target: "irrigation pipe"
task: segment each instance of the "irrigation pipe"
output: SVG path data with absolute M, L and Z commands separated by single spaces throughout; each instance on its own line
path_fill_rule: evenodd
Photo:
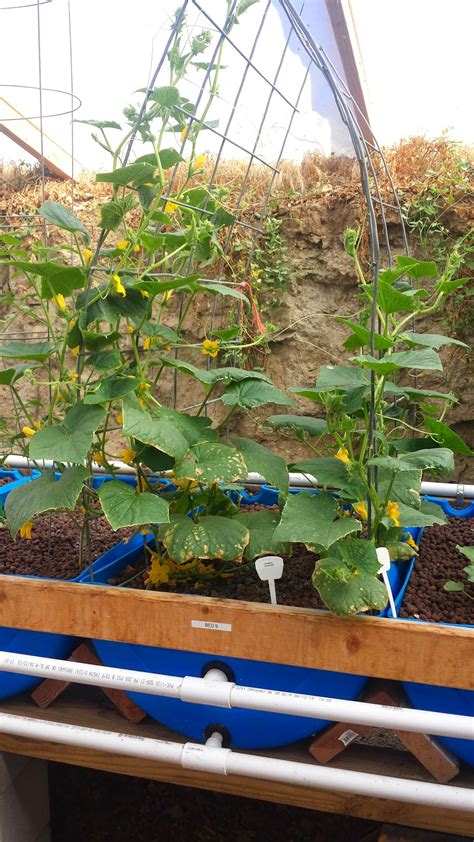
M 421 493 L 444 498 L 457 498 L 474 499 L 474 484 L 468 484 L 431 482 L 427 481 L 421 483 Z M 18 455 L 9 455 L 5 460 L 4 464 L 12 468 L 33 468 L 37 467 L 48 468 L 53 468 L 58 465 L 51 460 L 30 460 L 26 457 Z M 290 473 L 290 488 L 297 488 L 313 487 L 318 482 L 315 478 L 299 473 Z M 109 464 L 117 475 L 135 475 L 136 471 L 134 467 L 117 460 L 111 460 Z M 263 476 L 255 472 L 251 472 L 247 476 L 245 482 L 251 485 L 261 485 L 266 482 Z M 107 469 L 94 463 L 94 473 L 99 475 L 108 473 Z M 146 472 L 150 476 L 166 476 L 166 472 L 160 473 Z
M 407 708 L 397 708 L 369 703 L 336 699 L 269 689 L 240 686 L 226 680 L 224 672 L 214 669 L 205 678 L 175 676 L 86 664 L 82 665 L 63 660 L 40 657 L 0 651 L 0 671 L 64 680 L 87 685 L 93 685 L 178 699 L 184 702 L 203 704 L 226 708 L 237 708 L 343 722 L 347 721 L 357 724 L 467 739 L 474 739 L 474 720 L 468 716 L 433 712 Z
M 183 744 L 102 730 L 3 713 L 0 717 L 0 732 L 25 738 L 58 743 L 161 762 L 196 771 L 224 775 L 234 775 L 280 782 L 336 792 L 346 792 L 358 795 L 433 806 L 440 808 L 467 811 L 474 809 L 474 794 L 465 788 L 311 765 L 311 764 L 240 753 L 219 746 L 217 734 L 212 736 L 207 745 L 192 743 Z

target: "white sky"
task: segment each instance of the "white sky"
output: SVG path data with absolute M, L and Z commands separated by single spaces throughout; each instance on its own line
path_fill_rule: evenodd
M 470 102 L 470 59 L 474 0 L 451 0 L 448 7 L 443 0 L 345 0 L 353 10 L 367 84 L 369 110 L 379 142 L 390 143 L 417 132 L 435 136 L 447 128 L 457 140 L 472 141 L 472 122 Z M 133 92 L 147 83 L 150 71 L 161 54 L 177 0 L 70 0 L 73 36 L 74 91 L 84 103 L 75 117 L 120 120 L 123 106 L 141 97 Z M 9 87 L 9 85 L 38 85 L 37 8 L 0 11 L 0 94 L 26 114 L 38 115 L 38 92 Z M 305 86 L 284 156 L 299 160 L 307 149 L 315 149 L 327 153 L 351 150 L 325 82 L 317 71 Z M 71 90 L 67 0 L 54 0 L 40 8 L 42 86 Z M 253 148 L 268 94 L 267 86 L 250 71 L 233 123 L 231 136 L 247 148 Z M 279 0 L 274 0 L 254 62 L 273 78 L 285 43 Z M 278 156 L 290 113 L 288 106 L 277 95 L 273 96 L 256 152 L 270 162 Z M 222 73 L 220 95 L 207 119 L 218 118 L 223 129 L 243 71 L 243 61 L 229 48 L 223 60 L 228 69 Z M 303 16 L 317 40 L 340 67 L 324 0 L 306 0 Z M 278 86 L 292 102 L 303 80 L 305 55 L 294 39 L 279 75 Z M 89 127 L 74 124 L 75 157 L 88 169 L 108 167 L 108 157 L 91 141 Z M 231 35 L 248 55 L 267 0 L 262 0 L 249 10 Z M 72 146 L 70 117 L 44 119 L 44 131 L 68 149 Z M 69 97 L 43 92 L 44 114 L 69 108 Z M 27 155 L 0 134 L 0 159 L 27 159 Z M 222 22 L 225 0 L 200 0 L 205 9 Z M 202 151 L 214 151 L 221 142 L 208 132 L 202 135 Z M 197 12 L 190 3 L 189 25 L 195 25 Z M 27 0 L 0 0 L 0 5 L 19 5 Z M 239 155 L 237 148 L 226 146 L 227 158 Z M 167 77 L 161 76 L 158 84 L 167 84 Z M 184 92 L 195 93 L 192 83 Z

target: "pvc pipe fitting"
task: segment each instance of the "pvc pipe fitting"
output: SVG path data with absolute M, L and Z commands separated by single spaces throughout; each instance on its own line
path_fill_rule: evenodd
M 216 680 L 186 676 L 182 681 L 179 697 L 183 702 L 190 702 L 211 705 L 218 707 L 228 708 L 232 708 L 231 697 L 231 693 L 236 684 L 220 679 Z

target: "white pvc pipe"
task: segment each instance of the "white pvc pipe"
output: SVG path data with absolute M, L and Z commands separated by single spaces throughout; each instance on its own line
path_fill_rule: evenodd
M 183 768 L 223 775 L 234 775 L 281 782 L 336 792 L 346 792 L 358 795 L 422 804 L 461 811 L 471 811 L 474 807 L 474 793 L 465 788 L 317 766 L 310 764 L 246 754 L 237 754 L 218 745 L 217 734 L 211 736 L 208 745 L 189 743 L 183 744 L 120 733 L 111 732 L 45 720 L 2 713 L 0 717 L 0 732 L 26 738 L 58 743 L 148 759 L 179 766 Z
M 99 666 L 5 652 L 0 652 L 0 671 L 32 675 L 37 677 L 67 680 L 81 684 L 94 685 L 179 699 L 184 702 L 203 704 L 226 708 L 238 708 L 335 721 L 467 739 L 474 739 L 474 720 L 467 716 L 388 706 L 266 689 L 242 686 L 223 680 L 223 672 L 216 670 L 221 676 L 201 678 L 191 676 L 181 677 Z
M 474 484 L 453 483 L 421 482 L 421 493 L 429 495 L 450 498 L 462 497 L 466 499 L 474 499 Z M 12 468 L 25 468 L 32 467 L 53 468 L 57 464 L 50 460 L 40 460 L 34 461 L 17 454 L 6 457 L 4 464 Z M 290 473 L 290 487 L 312 487 L 318 481 L 313 477 L 299 473 Z M 111 460 L 109 464 L 113 467 L 115 473 L 132 476 L 136 474 L 135 468 L 118 460 Z M 263 476 L 255 472 L 250 472 L 245 481 L 252 485 L 260 485 L 266 482 Z M 94 474 L 106 474 L 107 470 L 103 466 L 93 463 Z M 148 476 L 166 476 L 167 472 L 156 473 L 145 471 Z

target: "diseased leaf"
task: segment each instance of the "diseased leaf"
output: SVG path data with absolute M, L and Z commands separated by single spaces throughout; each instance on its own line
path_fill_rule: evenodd
M 274 540 L 273 536 L 276 528 L 280 520 L 280 513 L 277 511 L 264 510 L 239 513 L 234 519 L 246 527 L 250 536 L 249 542 L 245 551 L 245 556 L 246 560 L 252 560 L 262 555 L 269 554 L 288 554 L 290 550 L 290 543 Z
M 353 574 L 341 560 L 329 558 L 324 558 L 316 564 L 312 579 L 314 586 L 318 591 L 325 605 L 334 613 L 340 616 L 349 616 L 372 609 L 382 610 L 387 603 L 387 591 L 383 582 L 374 576 Z
M 110 525 L 114 531 L 120 528 L 130 526 L 140 526 L 150 523 L 160 523 L 169 522 L 168 503 L 155 494 L 148 492 L 139 493 L 131 486 L 119 480 L 112 480 L 102 484 L 98 492 L 100 501 L 105 515 Z
M 249 439 L 238 437 L 232 437 L 232 442 L 242 454 L 245 462 L 250 471 L 255 471 L 263 476 L 267 482 L 284 493 L 287 493 L 289 485 L 289 476 L 286 462 L 284 458 L 271 452 L 271 450 L 256 442 Z
M 245 477 L 247 473 L 247 467 L 242 454 L 233 448 L 223 444 L 211 442 L 205 442 L 193 445 L 183 458 L 177 461 L 175 467 L 175 474 L 178 479 L 189 479 L 205 484 L 224 482 L 231 482 Z
M 5 512 L 10 530 L 13 538 L 21 527 L 36 515 L 47 511 L 60 509 L 73 510 L 82 488 L 84 481 L 91 475 L 83 466 L 65 469 L 58 480 L 53 471 L 46 472 L 39 478 L 23 484 L 14 489 L 8 494 L 5 504 Z
M 171 524 L 160 526 L 159 531 L 159 536 L 173 561 L 180 564 L 197 559 L 219 559 L 225 561 L 241 561 L 246 546 L 249 540 L 249 534 L 247 528 L 235 518 L 229 518 L 218 516 L 201 517 L 197 523 L 185 515 L 171 515 Z

